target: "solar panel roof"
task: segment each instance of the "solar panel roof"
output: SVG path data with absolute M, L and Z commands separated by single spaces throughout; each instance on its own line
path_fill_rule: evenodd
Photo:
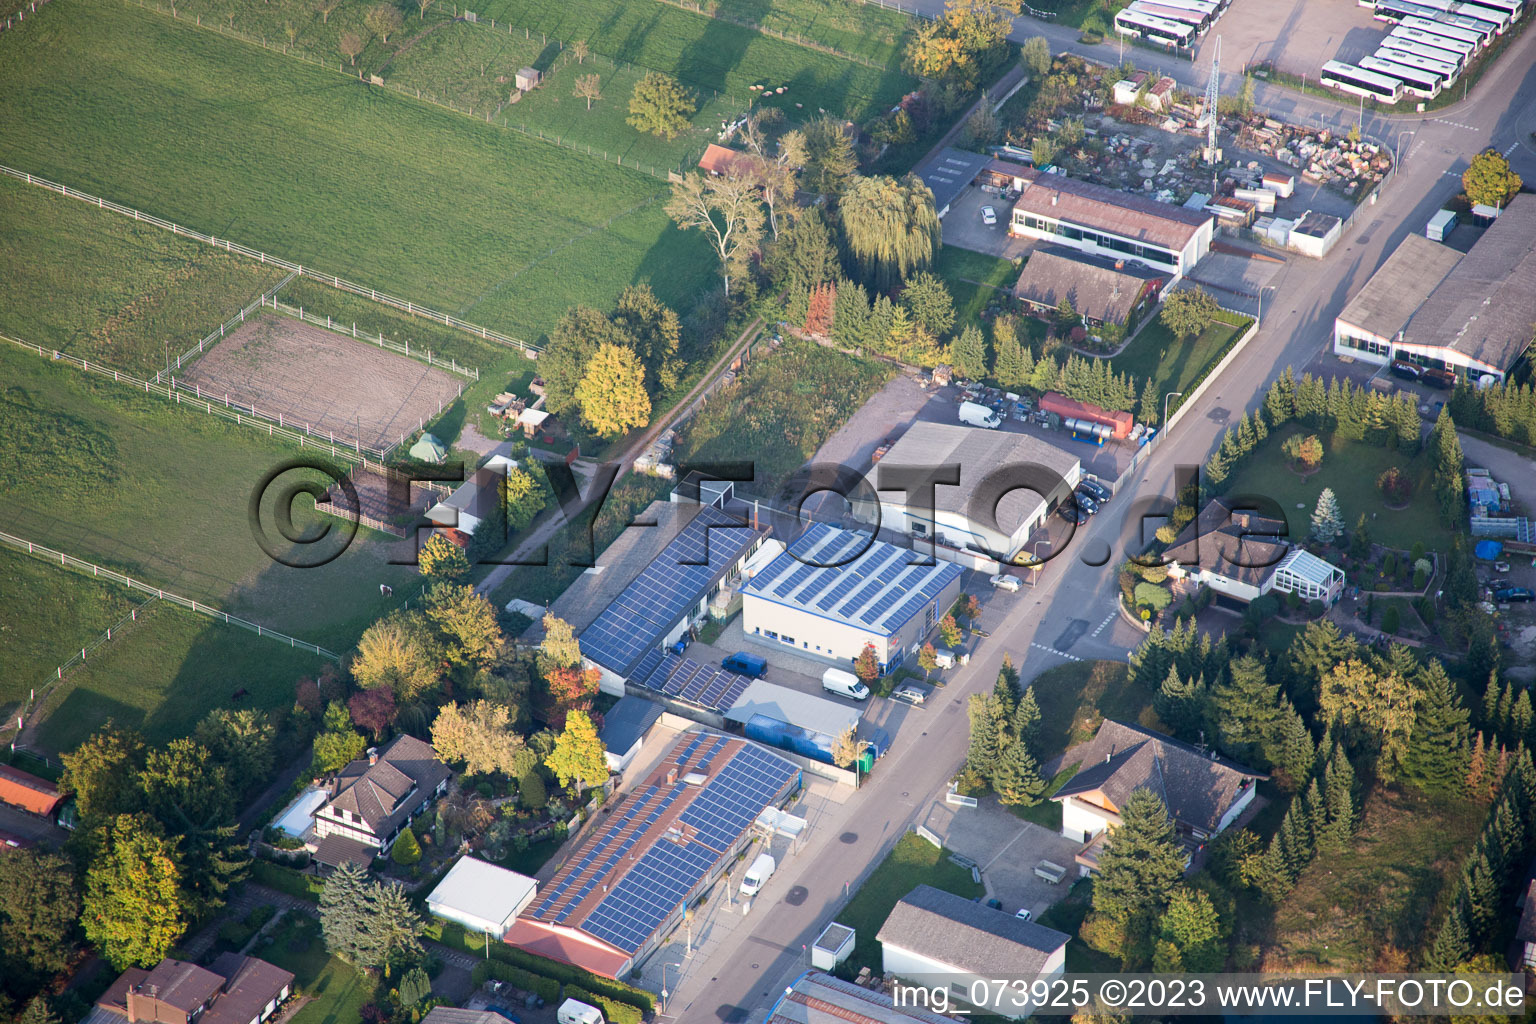
M 959 566 L 939 560 L 933 565 L 920 565 L 921 557 L 910 549 L 871 539 L 868 535 L 819 523 L 815 524 L 745 585 L 743 593 L 887 636 L 893 633 L 963 573 Z M 834 564 L 849 556 L 850 562 Z
M 752 682 L 749 677 L 730 672 L 717 665 L 698 662 L 671 652 L 653 650 L 641 660 L 632 678 L 640 685 L 678 700 L 721 712 L 729 708 Z
M 621 676 L 628 676 L 679 620 L 765 532 L 748 527 L 725 513 L 706 505 L 649 566 L 580 634 L 581 648 L 587 657 Z
M 796 766 L 762 747 L 719 734 L 700 732 L 681 738 L 661 767 L 678 769 L 675 780 L 667 783 L 664 771 L 644 785 L 585 842 L 540 893 L 540 899 L 523 914 L 527 918 L 578 928 L 627 953 L 634 953 L 681 906 L 707 874 L 727 855 L 766 807 L 772 806 L 799 774 Z M 701 787 L 682 780 L 690 771 L 709 775 Z M 603 893 L 594 905 L 588 901 L 601 885 Z M 644 851 L 623 869 L 636 850 Z

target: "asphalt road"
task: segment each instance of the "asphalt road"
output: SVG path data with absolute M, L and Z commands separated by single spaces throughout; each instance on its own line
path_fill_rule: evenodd
M 1149 496 L 1172 496 L 1176 467 L 1201 465 L 1229 423 L 1256 404 L 1271 380 L 1287 365 L 1304 366 L 1331 338 L 1332 318 L 1407 233 L 1418 231 L 1444 200 L 1459 190 L 1459 176 L 1471 156 L 1489 145 L 1506 152 L 1527 181 L 1536 180 L 1536 153 L 1520 143 L 1536 126 L 1536 36 L 1528 31 L 1481 82 L 1467 103 L 1434 116 L 1367 119 L 1367 130 L 1395 145 L 1401 131 L 1404 153 L 1399 172 L 1374 206 L 1362 210 L 1350 233 L 1324 262 L 1293 257 L 1272 281 L 1261 332 L 1151 456 L 1141 479 L 1113 500 L 1047 569 L 1037 591 L 1023 591 L 966 668 L 957 669 L 916 730 L 904 728 L 878 773 L 834 815 L 821 819 L 803 851 L 781 867 L 771 886 L 780 895 L 793 886 L 807 890 L 804 900 L 758 907 L 753 924 L 690 961 L 673 994 L 669 1014 L 687 1022 L 761 1020 L 774 997 L 808 964 L 802 952 L 842 905 L 845 882 L 852 891 L 961 765 L 969 736 L 964 699 L 993 685 L 1005 651 L 1028 679 L 1064 660 L 1050 650 L 1069 640 L 1075 657 L 1115 656 L 1115 649 L 1093 636 L 1093 629 L 1116 609 L 1116 581 L 1104 562 L 1114 563 L 1138 533 L 1135 502 Z M 1259 100 L 1287 118 L 1310 112 L 1339 124 L 1351 123 L 1355 112 L 1294 94 L 1263 89 Z M 1044 31 L 1057 49 L 1091 49 L 1059 43 L 1063 30 L 1030 22 L 1015 38 Z M 936 9 L 942 0 L 919 0 Z

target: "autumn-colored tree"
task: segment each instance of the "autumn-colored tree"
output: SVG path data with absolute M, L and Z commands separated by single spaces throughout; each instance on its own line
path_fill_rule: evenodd
M 437 685 L 441 677 L 440 666 L 431 649 L 431 642 L 421 621 L 415 616 L 397 612 L 369 627 L 361 637 L 351 665 L 352 673 L 359 686 L 368 689 L 385 686 L 393 690 L 400 701 L 410 701 Z
M 82 924 L 87 938 L 115 968 L 150 967 L 164 958 L 182 934 L 188 921 L 183 907 L 182 872 L 174 842 L 166 837 L 157 821 L 145 814 L 115 816 L 99 835 L 100 846 L 86 872 Z
M 589 45 L 586 40 L 578 39 L 572 45 L 571 50 L 572 54 L 577 60 L 579 64 L 584 64 L 585 59 L 590 55 L 590 50 Z
M 836 286 L 829 282 L 812 288 L 809 298 L 805 326 L 806 332 L 814 336 L 825 336 L 831 330 L 836 290 Z
M 857 760 L 863 746 L 855 737 L 855 726 L 849 724 L 834 740 L 832 751 L 833 763 L 838 767 L 846 769 L 851 768 Z
M 342 55 L 348 58 L 351 64 L 355 66 L 357 57 L 362 53 L 366 45 L 366 40 L 357 32 L 349 30 L 342 33 L 338 41 L 338 48 Z
M 596 786 L 607 780 L 608 772 L 604 747 L 589 716 L 584 711 L 574 710 L 568 714 L 565 725 L 545 763 L 556 776 L 561 786 L 568 786 L 573 782 L 586 786 Z
M 593 697 L 597 694 L 601 677 L 600 670 L 593 668 L 584 670 L 578 667 L 562 667 L 552 669 L 544 676 L 551 701 L 558 714 L 550 716 L 548 722 L 551 728 L 562 728 L 565 712 L 575 708 L 589 708 Z
M 429 587 L 422 600 L 425 619 L 434 628 L 448 662 L 453 665 L 480 668 L 488 667 L 502 652 L 506 642 L 497 619 L 495 610 L 486 598 L 469 585 L 441 583 Z
M 1380 672 L 1355 657 L 1336 664 L 1322 677 L 1318 697 L 1319 706 L 1326 720 L 1339 723 L 1378 753 L 1377 776 L 1384 782 L 1391 782 L 1399 775 L 1406 760 L 1415 719 L 1415 692 L 1411 682 L 1395 671 Z
M 764 219 L 758 184 L 751 175 L 732 168 L 722 175 L 689 174 L 672 185 L 672 196 L 666 207 L 667 214 L 684 231 L 697 229 L 705 234 L 720 265 L 725 293 L 729 294 L 732 279 L 745 272 L 750 256 L 757 251 L 763 237 Z
M 1520 176 L 1511 169 L 1508 159 L 1496 150 L 1488 149 L 1473 157 L 1462 177 L 1463 186 L 1469 202 L 1499 208 L 1505 207 L 1520 190 L 1523 184 Z
M 600 76 L 596 74 L 588 74 L 577 77 L 574 84 L 573 95 L 586 101 L 586 109 L 590 112 L 593 101 L 601 99 L 601 85 Z
M 420 551 L 418 560 L 421 573 L 433 582 L 460 582 L 469 575 L 471 568 L 468 558 L 463 549 L 439 532 L 434 532 Z
M 569 623 L 550 613 L 546 613 L 542 621 L 545 633 L 539 652 L 538 660 L 541 672 L 547 673 L 551 668 L 579 666 L 582 662 L 580 646 L 573 629 Z
M 1324 456 L 1324 447 L 1320 439 L 1315 435 L 1304 435 L 1297 434 L 1286 438 L 1282 445 L 1282 452 L 1301 468 L 1310 471 L 1320 464 Z
M 432 724 L 432 744 L 439 758 L 447 762 L 463 763 L 468 774 L 489 774 L 497 771 L 516 779 L 533 764 L 522 737 L 513 729 L 513 716 L 509 707 L 484 700 L 480 700 L 462 706 L 455 702 L 444 705 Z
M 878 677 L 880 673 L 879 659 L 873 643 L 866 643 L 854 662 L 855 673 L 865 684 L 872 684 Z
M 371 734 L 377 742 L 394 720 L 396 712 L 395 692 L 385 686 L 372 689 L 361 690 L 350 697 L 347 703 L 348 712 L 353 723 Z
M 379 36 L 382 42 L 387 44 L 389 36 L 400 30 L 403 19 L 398 9 L 391 4 L 381 3 L 370 8 L 365 16 L 365 23 L 372 32 Z
M 919 666 L 926 675 L 932 672 L 937 666 L 937 652 L 932 643 L 925 643 L 919 652 L 918 659 Z
M 602 344 L 592 357 L 576 390 L 576 397 L 581 409 L 581 419 L 602 437 L 616 437 L 633 428 L 643 426 L 650 420 L 651 400 L 645 389 L 645 371 L 634 350 L 611 344 Z
M 62 755 L 64 769 L 60 782 L 61 790 L 75 795 L 77 811 L 83 816 L 112 816 L 130 813 L 142 807 L 142 795 L 137 786 L 138 774 L 144 763 L 147 749 L 143 738 L 133 730 L 117 728 L 110 722 L 73 751 Z
M 962 630 L 955 618 L 952 614 L 946 614 L 939 622 L 939 629 L 942 640 L 947 647 L 954 648 L 959 646 L 963 638 Z

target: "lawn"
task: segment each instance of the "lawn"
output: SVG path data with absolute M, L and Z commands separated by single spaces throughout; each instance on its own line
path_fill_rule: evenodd
M 1316 859 L 1304 870 L 1291 895 L 1275 910 L 1274 933 L 1264 953 L 1264 970 L 1301 970 L 1358 971 L 1375 969 L 1376 956 L 1388 943 L 1404 950 L 1417 949 L 1454 887 L 1460 862 L 1483 825 L 1487 807 L 1459 796 L 1430 797 L 1416 792 L 1377 791 L 1365 803 L 1363 826 L 1349 851 Z
M 159 745 L 188 734 L 209 711 L 218 707 L 243 707 L 270 710 L 292 706 L 296 681 L 319 672 L 327 662 L 315 655 L 167 603 L 155 602 L 139 612 L 138 618 L 69 672 L 45 704 L 47 715 L 39 730 L 39 744 L 54 753 L 70 751 L 109 719 L 122 726 L 140 729 L 151 744 Z M 53 572 L 73 574 L 70 570 L 52 568 Z M 242 689 L 246 695 L 235 700 L 234 694 Z
M 1123 351 L 1111 359 L 1112 369 L 1118 373 L 1129 373 L 1140 385 L 1150 376 L 1155 382 L 1158 395 L 1192 391 L 1195 383 L 1248 326 L 1248 318 L 1237 318 L 1235 324 L 1219 320 L 1195 337 L 1177 338 L 1158 320 L 1148 323 Z M 1178 402 L 1170 403 L 1170 411 L 1177 408 Z
M 50 4 L 0 41 L 0 160 L 173 220 L 535 340 L 575 301 L 605 307 L 625 283 L 651 278 L 663 300 L 685 309 L 714 273 L 705 243 L 672 228 L 662 208 L 663 181 L 441 109 L 139 8 L 115 5 Z
M 1154 729 L 1163 728 L 1151 708 L 1151 693 L 1134 686 L 1126 666 L 1118 661 L 1073 662 L 1053 667 L 1026 682 L 1033 687 L 1041 712 L 1039 752 L 1043 759 L 1053 758 L 1073 746 L 1091 739 L 1104 719 L 1109 718 Z M 1051 785 L 1058 787 L 1067 780 L 1058 777 Z
M 1366 514 L 1372 539 L 1379 544 L 1405 550 L 1422 540 L 1429 550 L 1448 552 L 1451 533 L 1441 523 L 1431 487 L 1432 467 L 1427 451 L 1409 459 L 1401 452 L 1329 437 L 1320 469 L 1304 478 L 1293 471 L 1280 447 L 1287 436 L 1313 433 L 1307 428 L 1289 424 L 1276 431 L 1243 462 L 1226 487 L 1227 493 L 1261 495 L 1276 501 L 1287 517 L 1290 535 L 1303 538 L 1309 531 L 1312 511 L 1324 486 L 1333 488 L 1346 526 L 1352 528 L 1360 514 Z M 1413 496 L 1405 509 L 1390 509 L 1375 484 L 1380 474 L 1392 465 L 1401 468 L 1414 482 Z
M 856 972 L 861 966 L 869 965 L 878 971 L 880 963 L 880 948 L 876 935 L 896 903 L 918 885 L 927 884 L 967 898 L 979 897 L 986 889 L 973 880 L 970 870 L 950 861 L 947 854 L 912 832 L 907 832 L 899 841 L 883 861 L 875 868 L 849 902 L 836 916 L 837 921 L 856 929 L 856 946 L 846 967 Z
M 720 388 L 679 434 L 675 457 L 679 465 L 689 462 L 748 462 L 754 467 L 755 480 L 741 488 L 749 493 L 770 498 L 893 374 L 887 364 L 856 358 L 812 343 L 787 339 L 778 349 L 763 347 L 735 383 Z
M 326 952 L 318 918 L 291 912 L 257 946 L 252 953 L 295 975 L 295 991 L 310 999 L 298 1013 L 287 1018 L 287 1024 L 349 1024 L 363 1019 L 362 1007 L 371 1001 L 376 989 L 376 981 Z
M 283 272 L 81 203 L 7 177 L 0 179 L 0 286 L 0 330 L 27 341 L 141 375 L 153 374 L 282 278 Z
M 1020 268 L 1013 261 L 949 245 L 943 245 L 935 262 L 933 272 L 943 279 L 955 302 L 957 328 L 981 322 L 984 309 L 993 304 L 1006 306 L 1011 298 L 1011 291 L 1019 276 Z M 1039 338 L 1044 338 L 1044 326 L 1029 318 L 1022 318 L 1019 324 L 1033 337 L 1037 325 Z
M 248 505 L 263 477 L 301 455 L 299 449 L 264 437 L 252 430 L 38 357 L 8 345 L 0 348 L 0 434 L 9 440 L 0 449 L 0 529 L 120 571 L 308 641 L 342 652 L 390 604 L 379 595 L 380 582 L 407 589 L 420 579 L 414 566 L 387 564 L 397 549 L 377 534 L 361 530 L 344 554 L 319 568 L 295 568 L 273 562 L 255 542 Z M 294 504 L 294 528 L 305 532 L 320 520 L 302 498 Z M 275 536 L 270 496 L 262 508 L 267 535 Z
M 55 669 L 105 632 L 144 599 L 112 584 L 94 581 L 9 548 L 0 548 L 0 607 L 7 609 L 0 627 L 0 662 L 6 669 L 0 676 L 0 706 L 25 699 L 29 689 L 40 687 L 54 677 Z

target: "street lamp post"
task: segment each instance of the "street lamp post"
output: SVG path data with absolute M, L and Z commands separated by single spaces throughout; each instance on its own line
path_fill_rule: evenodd
M 1401 144 L 1404 135 L 1413 136 L 1417 135 L 1415 131 L 1410 131 L 1406 132 L 1399 132 L 1396 139 L 1396 144 L 1394 158 L 1393 171 L 1396 172 L 1399 166 L 1401 155 Z
M 1170 392 L 1165 395 L 1164 408 L 1164 413 L 1162 422 L 1164 431 L 1167 429 L 1168 419 L 1168 404 L 1170 397 L 1178 396 L 1182 397 L 1184 392 Z
M 681 964 L 671 963 L 663 963 L 663 982 L 661 990 L 663 1013 L 667 1008 L 670 993 L 667 984 L 667 969 L 673 967 L 678 968 L 681 972 Z

